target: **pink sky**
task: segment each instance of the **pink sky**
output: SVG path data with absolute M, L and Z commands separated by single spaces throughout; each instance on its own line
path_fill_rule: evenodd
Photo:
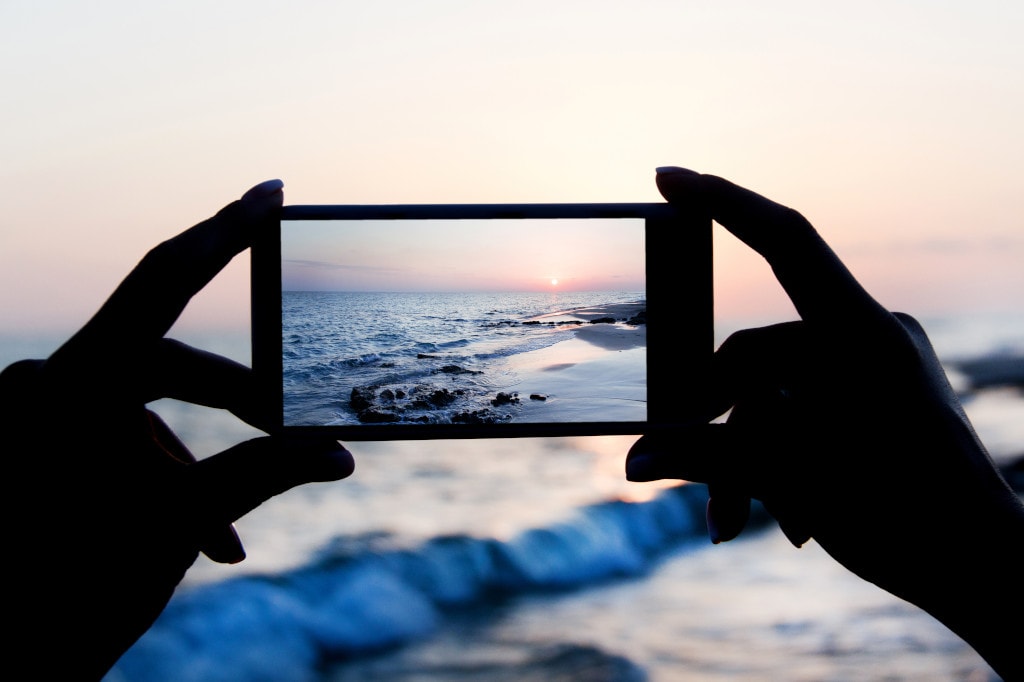
M 295 221 L 282 224 L 283 287 L 287 290 L 475 292 L 566 291 L 644 291 L 644 228 L 642 219 L 609 220 L 605 219 L 571 220 L 543 220 L 315 221 Z
M 865 284 L 887 305 L 917 313 L 999 308 L 1024 312 L 1024 194 L 1019 186 L 1024 175 L 1024 45 L 1024 5 L 999 2 L 863 2 L 847 6 L 806 1 L 705 3 L 630 2 L 404 3 L 225 2 L 168 4 L 109 2 L 100 7 L 67 1 L 52 3 L 4 3 L 0 8 L 0 200 L 0 329 L 5 335 L 71 331 L 83 322 L 148 248 L 202 218 L 265 178 L 283 178 L 287 203 L 361 203 L 655 201 L 654 167 L 675 164 L 722 175 L 798 209 L 810 218 Z M 716 265 L 720 315 L 774 318 L 792 313 L 762 262 L 720 233 Z M 248 322 L 248 265 L 244 256 L 195 300 L 182 325 L 244 327 Z

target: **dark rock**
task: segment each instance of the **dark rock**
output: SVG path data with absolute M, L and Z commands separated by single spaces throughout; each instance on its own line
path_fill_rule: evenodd
M 497 406 L 509 404 L 518 404 L 520 401 L 517 393 L 511 393 L 499 392 L 493 400 L 491 401 L 492 405 Z
M 590 324 L 604 324 L 615 323 L 615 319 L 612 317 L 604 317 L 600 318 L 597 318 L 590 321 Z
M 480 374 L 481 372 L 463 368 L 457 365 L 451 364 L 440 368 L 435 372 L 451 374 Z
M 372 387 L 355 387 L 350 394 L 350 406 L 358 412 L 371 406 L 374 402 L 376 397 Z
M 1024 355 L 1008 354 L 994 355 L 953 363 L 954 367 L 965 374 L 970 382 L 972 388 L 976 390 L 999 387 L 1013 387 L 1024 388 Z
M 539 401 L 546 401 L 547 397 L 544 395 L 535 393 L 530 395 L 530 399 L 532 400 Z
M 638 312 L 632 317 L 626 320 L 626 324 L 630 325 L 635 326 L 646 324 L 646 311 L 645 309 Z
M 431 390 L 427 395 L 419 397 L 414 401 L 414 406 L 419 407 L 422 409 L 427 409 L 447 406 L 454 402 L 462 392 L 458 391 L 453 392 L 446 388 Z

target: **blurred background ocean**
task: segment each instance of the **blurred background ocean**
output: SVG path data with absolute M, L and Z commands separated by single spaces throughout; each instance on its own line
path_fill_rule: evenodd
M 240 566 L 220 566 L 201 556 L 160 620 L 107 676 L 111 682 L 162 680 L 592 680 L 989 680 L 992 673 L 978 656 L 932 618 L 844 571 L 813 543 L 795 550 L 762 512 L 742 539 L 714 547 L 705 539 L 703 485 L 633 484 L 623 480 L 623 459 L 633 437 L 350 443 L 357 460 L 357 474 L 343 482 L 309 485 L 277 497 L 237 522 L 249 556 Z M 995 315 L 924 320 L 970 417 L 997 463 L 1008 466 L 1024 454 L 1024 321 Z M 220 411 L 164 400 L 153 405 L 203 457 L 257 433 Z M 246 361 L 247 338 L 223 336 L 190 341 Z M 46 344 L 4 340 L 2 361 L 47 353 Z

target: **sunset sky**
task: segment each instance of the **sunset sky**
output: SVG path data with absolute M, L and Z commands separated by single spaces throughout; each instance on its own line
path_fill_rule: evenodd
M 865 0 L 854 4 L 807 1 L 529 0 L 498 2 L 453 0 L 179 2 L 0 2 L 0 335 L 70 332 L 82 324 L 149 247 L 200 220 L 265 178 L 282 178 L 287 203 L 658 202 L 653 169 L 676 164 L 726 177 L 804 212 L 882 304 L 917 313 L 1024 308 L 1024 4 L 991 0 L 960 2 Z M 794 313 L 761 260 L 720 231 L 716 236 L 717 311 L 724 317 L 790 318 Z M 245 327 L 248 323 L 248 259 L 242 256 L 193 302 L 180 324 L 186 328 Z
M 402 292 L 481 292 L 644 291 L 644 223 L 643 219 L 531 220 L 288 221 L 282 224 L 282 286 L 284 290 Z

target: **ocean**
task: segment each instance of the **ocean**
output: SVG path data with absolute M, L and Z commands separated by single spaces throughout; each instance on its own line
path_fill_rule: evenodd
M 975 653 L 931 617 L 848 573 L 812 542 L 795 550 L 759 509 L 741 539 L 715 546 L 707 541 L 703 518 L 704 486 L 625 482 L 622 463 L 632 436 L 350 443 L 357 469 L 350 479 L 294 489 L 264 504 L 236 523 L 249 556 L 241 565 L 223 566 L 200 557 L 159 620 L 110 672 L 106 682 L 247 680 L 316 681 L 395 680 L 401 682 L 767 680 L 990 680 L 993 673 Z M 998 464 L 1007 465 L 1024 454 L 1024 315 L 976 315 L 922 318 L 973 423 Z M 161 399 L 153 405 L 201 458 L 258 433 L 223 412 Z M 248 362 L 246 333 L 195 333 L 178 338 Z M 436 339 L 438 350 L 492 347 L 478 361 L 504 360 L 518 353 L 503 341 Z M 52 351 L 49 341 L 9 336 L 0 345 L 2 363 Z M 341 365 L 351 366 L 368 355 L 355 350 L 338 355 Z M 521 349 L 548 352 L 567 339 L 542 348 L 529 341 Z M 742 322 L 718 323 L 720 339 Z
M 643 352 L 609 354 L 618 362 L 621 372 L 607 366 L 584 387 L 578 377 L 574 398 L 567 390 L 551 396 L 540 379 L 523 384 L 527 373 L 518 360 L 572 339 L 596 318 L 613 319 L 607 312 L 633 303 L 635 313 L 644 310 L 644 292 L 472 293 L 398 293 L 285 291 L 282 295 L 282 344 L 285 424 L 290 426 L 343 425 L 390 422 L 405 424 L 502 423 L 517 421 L 644 421 L 646 417 L 645 365 Z M 643 325 L 618 325 L 620 332 L 631 332 L 643 342 Z M 609 374 L 632 373 L 627 382 L 609 382 Z M 602 391 L 606 399 L 595 405 L 594 395 Z M 578 404 L 580 395 L 588 397 L 585 411 Z

